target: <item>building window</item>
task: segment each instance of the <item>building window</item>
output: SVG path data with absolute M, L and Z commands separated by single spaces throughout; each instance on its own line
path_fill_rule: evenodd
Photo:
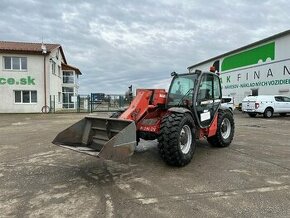
M 61 77 L 61 68 L 62 67 L 58 66 L 58 76 Z
M 72 98 L 74 95 L 74 88 L 68 87 L 63 87 L 62 89 L 63 93 L 62 94 L 63 98 L 62 100 L 63 104 L 63 108 L 74 108 L 74 101 L 73 103 Z
M 52 74 L 56 74 L 56 64 L 53 60 L 52 63 Z
M 17 70 L 26 71 L 27 69 L 27 58 L 25 57 L 4 57 L 4 69 L 7 70 Z
M 56 58 L 58 61 L 59 57 L 59 50 L 57 50 L 56 54 Z
M 63 73 L 63 83 L 75 84 L 74 83 L 74 73 L 71 71 L 66 71 L 64 72 Z
M 58 92 L 58 103 L 61 103 L 61 92 Z
M 15 103 L 37 103 L 37 91 L 21 90 L 17 90 L 13 92 L 15 92 Z

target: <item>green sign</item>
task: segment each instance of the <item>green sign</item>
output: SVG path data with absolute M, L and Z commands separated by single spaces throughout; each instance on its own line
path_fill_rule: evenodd
M 7 85 L 5 84 L 12 85 L 35 85 L 35 78 L 30 77 L 32 76 L 26 76 L 28 77 L 18 79 L 12 78 L 6 78 L 0 77 L 0 86 L 3 85 Z
M 225 58 L 224 59 L 221 66 L 221 71 L 225 71 L 241 67 L 249 66 L 250 65 L 257 64 L 260 59 L 264 62 L 269 58 L 272 60 L 276 59 L 275 58 L 275 42 L 272 42 L 258 47 L 229 56 Z

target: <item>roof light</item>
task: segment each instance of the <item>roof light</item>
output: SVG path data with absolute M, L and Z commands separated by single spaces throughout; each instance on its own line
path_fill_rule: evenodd
M 175 71 L 171 73 L 171 75 L 172 77 L 177 76 L 177 73 Z
M 210 72 L 213 72 L 213 74 L 216 70 L 214 66 L 211 66 L 210 68 Z

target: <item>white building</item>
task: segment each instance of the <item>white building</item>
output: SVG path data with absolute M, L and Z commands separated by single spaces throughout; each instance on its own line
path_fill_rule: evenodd
M 78 93 L 78 78 L 81 73 L 78 68 L 68 65 L 61 45 L 56 44 L 29 43 L 0 41 L 0 113 L 30 113 L 47 112 L 51 109 L 58 110 L 76 107 L 75 97 Z
M 223 93 L 223 95 L 235 97 L 235 104 L 241 103 L 243 98 L 249 95 L 285 95 L 290 97 L 290 30 L 289 30 L 264 39 L 218 56 L 206 60 L 188 67 L 189 72 L 193 72 L 197 69 L 205 71 L 209 71 L 210 67 L 214 66 L 217 72 L 221 74 Z

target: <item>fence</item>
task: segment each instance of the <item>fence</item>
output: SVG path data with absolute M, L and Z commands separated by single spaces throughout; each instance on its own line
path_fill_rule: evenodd
M 90 104 L 91 100 L 90 95 L 78 95 L 77 98 L 76 108 L 76 112 L 91 112 L 90 109 Z
M 131 100 L 125 97 L 127 96 L 123 95 L 113 94 L 105 94 L 101 96 L 103 97 L 96 99 L 92 92 L 92 94 L 90 95 L 79 95 L 75 98 L 71 99 L 70 100 L 70 101 L 74 100 L 75 107 L 67 109 L 68 108 L 62 108 L 60 103 L 59 105 L 59 102 L 56 108 L 56 96 L 51 94 L 50 98 L 49 111 L 50 113 L 61 112 L 77 112 L 79 113 L 84 112 L 88 113 L 97 112 L 113 112 L 121 110 L 129 106 Z
M 92 100 L 90 103 L 91 108 L 90 111 L 93 112 L 112 112 L 116 111 L 121 110 L 125 107 L 129 106 L 129 99 L 126 98 L 125 95 L 114 95 L 110 94 L 112 95 L 104 95 L 104 98 L 99 100 Z M 92 97 L 91 99 L 93 99 Z

